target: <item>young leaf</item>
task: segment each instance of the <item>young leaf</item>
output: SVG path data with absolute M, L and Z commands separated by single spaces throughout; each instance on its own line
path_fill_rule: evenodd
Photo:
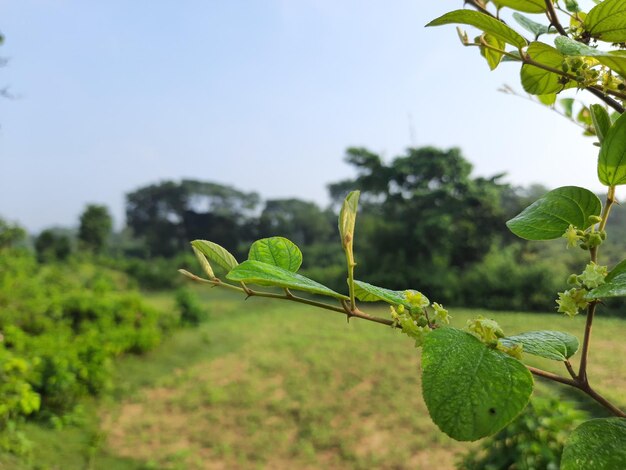
M 611 418 L 593 419 L 583 423 L 571 433 L 565 444 L 561 461 L 561 470 L 610 470 L 623 469 L 626 462 L 626 418 Z
M 422 386 L 424 399 L 432 419 L 442 431 L 458 441 L 473 441 L 494 434 L 512 421 L 526 407 L 533 388 L 533 380 L 531 374 L 521 362 L 506 354 L 491 348 L 469 333 L 453 328 L 439 328 L 426 335 L 422 356 Z
M 555 93 L 550 93 L 552 94 L 541 95 L 537 95 L 538 100 L 543 104 L 547 106 L 551 106 L 556 102 L 557 94 Z
M 584 21 L 585 30 L 594 38 L 613 43 L 617 43 L 626 41 L 626 2 L 623 0 L 604 0 L 589 11 Z
M 585 298 L 588 300 L 616 297 L 626 297 L 626 273 L 623 272 L 612 277 L 610 280 L 588 292 Z
M 215 275 L 211 266 L 205 255 L 199 250 L 194 246 L 192 246 L 192 249 L 203 270 L 209 279 L 214 279 Z
M 563 108 L 563 110 L 566 116 L 570 118 L 573 116 L 573 105 L 575 101 L 573 98 L 564 98 L 560 100 L 560 102 Z
M 541 95 L 553 93 L 557 93 L 568 87 L 575 86 L 575 82 L 570 81 L 564 85 L 561 81 L 561 75 L 530 64 L 524 64 L 521 68 L 521 82 L 524 90 L 533 95 Z M 527 54 L 536 62 L 556 70 L 560 70 L 564 57 L 559 51 L 552 47 L 541 42 L 532 42 L 527 49 Z
M 503 56 L 503 52 L 505 48 L 505 43 L 497 37 L 486 33 L 482 35 L 482 40 L 488 45 L 493 47 L 499 50 L 495 50 L 481 45 L 480 48 L 481 54 L 486 60 L 489 66 L 490 70 L 494 70 L 499 64 Z
M 608 186 L 613 186 L 626 184 L 626 113 L 621 115 L 607 131 L 602 145 L 600 151 L 598 161 L 598 177 L 600 182 Z
M 342 206 L 339 217 L 339 231 L 344 249 L 351 247 L 353 242 L 358 203 L 360 192 L 358 191 L 351 191 L 345 199 Z
M 193 240 L 191 245 L 205 255 L 209 260 L 214 262 L 228 272 L 236 266 L 239 265 L 232 254 L 218 244 L 204 240 Z
M 473 26 L 483 31 L 499 38 L 503 41 L 516 47 L 519 49 L 527 45 L 527 41 L 517 32 L 500 21 L 485 14 L 471 10 L 454 10 L 430 22 L 425 26 L 436 26 L 448 24 L 464 24 Z
M 565 36 L 558 36 L 555 40 L 555 45 L 558 51 L 565 55 L 572 56 L 592 57 L 602 64 L 610 68 L 621 76 L 626 77 L 626 51 L 605 51 L 591 47 L 585 44 Z
M 533 331 L 501 339 L 500 342 L 505 346 L 512 347 L 518 344 L 523 345 L 523 352 L 550 359 L 560 361 L 564 361 L 574 355 L 579 347 L 579 341 L 575 336 L 559 331 Z
M 546 9 L 545 0 L 492 0 L 495 5 L 499 8 L 504 7 L 508 7 L 515 10 L 522 11 L 528 13 L 543 13 Z
M 584 230 L 593 224 L 589 220 L 590 216 L 599 216 L 601 212 L 601 203 L 598 197 L 592 192 L 583 188 L 572 186 L 566 186 L 551 191 L 528 207 L 518 215 L 506 223 L 507 227 L 518 237 L 530 240 L 549 240 L 561 237 L 570 224 L 579 229 Z
M 247 260 L 235 267 L 227 274 L 226 278 L 231 281 L 268 286 L 275 286 L 283 288 L 287 288 L 346 300 L 349 298 L 338 293 L 319 283 L 296 273 L 284 269 L 277 266 L 253 260 Z
M 518 12 L 513 13 L 513 17 L 519 25 L 535 35 L 536 40 L 541 34 L 545 34 L 549 33 L 549 27 L 545 25 L 538 23 L 523 15 Z
M 371 302 L 382 301 L 394 305 L 405 304 L 408 306 L 404 291 L 395 291 L 372 285 L 362 281 L 355 280 L 355 294 L 358 300 L 366 302 Z
M 299 248 L 291 241 L 283 237 L 271 237 L 255 241 L 250 247 L 248 259 L 259 261 L 269 264 L 274 265 L 292 272 L 297 272 L 302 263 L 302 254 Z
M 620 262 L 615 266 L 613 268 L 608 274 L 605 278 L 605 282 L 608 282 L 612 280 L 619 275 L 622 274 L 626 273 L 626 260 L 623 260 Z
M 606 134 L 611 126 L 611 120 L 609 115 L 605 107 L 598 104 L 592 104 L 590 107 L 591 116 L 594 127 L 600 144 L 602 144 L 606 135 Z

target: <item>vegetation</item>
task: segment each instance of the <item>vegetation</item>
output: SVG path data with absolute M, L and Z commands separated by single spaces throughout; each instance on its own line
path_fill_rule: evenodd
M 115 364 L 111 394 L 95 403 L 87 399 L 60 430 L 27 422 L 22 431 L 32 443 L 30 465 L 0 452 L 0 466 L 21 470 L 32 467 L 73 469 L 94 468 L 170 469 L 203 468 L 207 466 L 292 468 L 296 464 L 304 467 L 363 468 L 388 464 L 398 468 L 454 468 L 475 444 L 459 443 L 438 432 L 430 419 L 419 391 L 420 380 L 409 337 L 367 322 L 350 322 L 303 305 L 280 304 L 256 297 L 242 303 L 228 292 L 194 290 L 212 309 L 206 322 L 197 327 L 178 330 L 163 340 L 161 345 L 142 356 L 125 356 Z M 603 365 L 595 371 L 594 380 L 616 403 L 626 404 L 626 382 L 618 373 L 626 346 L 612 333 L 623 326 L 624 320 L 599 318 L 593 329 L 599 346 L 591 351 L 591 362 Z M 453 319 L 463 322 L 477 314 L 490 315 L 512 334 L 531 329 L 558 328 L 563 321 L 555 314 L 498 313 L 452 308 Z M 542 397 L 558 395 L 561 402 L 573 401 L 579 409 L 596 412 L 582 396 L 539 382 L 537 393 Z M 176 305 L 169 293 L 152 293 L 146 299 L 153 308 L 169 311 Z M 585 325 L 582 316 L 566 323 L 566 331 L 574 333 Z M 558 365 L 537 357 L 533 364 L 558 370 Z M 375 306 L 371 313 L 383 316 L 387 309 Z M 554 412 L 539 419 L 558 419 Z
M 260 238 L 251 245 L 247 259 L 240 264 L 230 252 L 213 241 L 196 240 L 191 243 L 206 277 L 199 277 L 184 270 L 180 271 L 190 279 L 254 296 L 301 303 L 400 329 L 422 349 L 422 393 L 432 419 L 445 434 L 459 441 L 472 441 L 496 434 L 522 412 L 527 405 L 534 386 L 532 374 L 583 391 L 615 417 L 585 422 L 573 431 L 563 451 L 562 468 L 617 468 L 626 461 L 626 413 L 590 385 L 587 369 L 593 319 L 603 299 L 626 296 L 626 260 L 620 262 L 609 272 L 608 266 L 599 264 L 598 253 L 607 236 L 606 229 L 617 186 L 626 184 L 626 118 L 623 114 L 626 63 L 619 51 L 605 51 L 589 45 L 591 40 L 612 43 L 626 42 L 626 3 L 620 0 L 606 0 L 585 13 L 572 1 L 563 12 L 571 18 L 569 28 L 564 28 L 551 0 L 543 2 L 496 2 L 497 14 L 501 6 L 532 13 L 544 13 L 550 23 L 545 26 L 515 12 L 516 21 L 535 36 L 530 42 L 479 1 L 466 2 L 477 9 L 451 11 L 427 25 L 462 24 L 478 27 L 483 34 L 472 41 L 459 28 L 459 36 L 465 46 L 478 46 L 492 69 L 496 68 L 503 57 L 521 64 L 521 79 L 524 89 L 545 104 L 553 105 L 558 94 L 571 87 L 589 91 L 604 103 L 583 107 L 576 119 L 599 140 L 598 179 L 608 188 L 605 203 L 587 189 L 571 186 L 553 189 L 506 223 L 512 233 L 523 239 L 536 241 L 566 238 L 568 247 L 578 247 L 589 252 L 589 263 L 568 278 L 569 289 L 558 294 L 558 311 L 573 318 L 581 310 L 587 311 L 579 369 L 575 371 L 570 361 L 580 346 L 577 337 L 561 331 L 542 330 L 507 336 L 495 321 L 479 316 L 468 321 L 464 330 L 451 327 L 447 309 L 415 289 L 393 290 L 355 280 L 355 227 L 360 191 L 350 191 L 345 197 L 339 216 L 339 231 L 347 269 L 348 291 L 345 295 L 297 273 L 303 261 L 300 249 L 285 237 Z M 405 182 L 432 197 L 444 196 L 440 205 L 435 202 L 401 213 L 417 227 L 429 227 L 429 212 L 438 213 L 440 206 L 455 208 L 454 194 L 464 194 L 463 201 L 474 198 L 465 192 L 469 188 L 444 179 L 420 187 L 420 178 L 404 178 L 393 173 L 404 161 L 394 161 L 392 167 L 383 166 L 378 158 L 367 152 L 354 151 L 354 161 L 364 167 L 360 181 L 385 201 L 384 175 L 395 179 L 392 196 L 402 201 L 407 191 Z M 472 243 L 483 243 L 482 231 L 468 235 L 467 243 L 457 235 L 450 247 L 439 246 L 440 239 L 445 239 L 445 231 L 435 225 L 434 235 L 424 234 L 420 240 L 450 264 L 454 261 L 455 248 L 461 244 L 472 259 Z M 566 377 L 522 362 L 522 352 L 562 362 Z M 391 305 L 391 318 L 373 316 L 360 310 L 357 302 L 383 301 Z M 385 258 L 372 260 L 378 271 L 402 272 L 403 253 L 385 264 Z M 465 214 L 482 229 L 484 212 L 465 210 L 449 220 L 462 222 Z M 553 26 L 558 34 L 555 48 L 537 39 L 548 32 Z M 327 297 L 326 303 L 293 294 L 295 290 Z M 391 242 L 383 246 L 408 248 L 406 244 L 393 243 L 399 228 L 390 225 Z M 253 284 L 281 288 L 283 293 L 250 289 Z M 448 163 L 463 177 L 470 173 L 455 160 Z M 225 278 L 216 277 L 211 262 L 226 272 Z M 409 168 L 407 175 L 430 173 Z M 353 182 L 335 187 L 343 190 Z M 428 165 L 428 157 L 417 161 Z M 416 279 L 402 278 L 407 283 Z

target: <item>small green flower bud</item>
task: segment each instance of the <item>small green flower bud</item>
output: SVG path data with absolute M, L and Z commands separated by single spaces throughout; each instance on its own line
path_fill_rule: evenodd
M 589 248 L 590 247 L 586 244 L 584 243 L 580 245 L 580 248 L 584 250 L 588 250 Z
M 607 236 L 607 232 L 604 230 L 603 229 L 600 233 L 600 236 L 603 241 L 606 240 Z
M 592 224 L 600 223 L 602 220 L 602 218 L 598 216 L 594 215 L 588 217 L 588 221 Z
M 590 247 L 595 247 L 599 246 L 602 242 L 602 238 L 600 234 L 596 232 L 589 234 L 588 241 L 588 243 Z
M 579 282 L 578 277 L 576 274 L 572 274 L 568 277 L 567 282 L 570 285 L 579 285 Z

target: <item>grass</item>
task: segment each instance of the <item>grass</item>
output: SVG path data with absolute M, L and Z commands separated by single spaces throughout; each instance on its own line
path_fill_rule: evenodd
M 443 435 L 430 420 L 420 394 L 419 355 L 408 338 L 383 326 L 357 320 L 347 323 L 344 316 L 299 305 L 255 298 L 244 301 L 234 295 L 213 290 L 200 292 L 211 316 L 200 328 L 179 330 L 154 351 L 140 357 L 127 357 L 118 363 L 115 392 L 104 400 L 86 403 L 78 425 L 69 425 L 58 431 L 31 424 L 25 430 L 35 446 L 31 464 L 0 458 L 0 468 L 98 469 L 345 468 L 453 468 L 457 458 L 473 444 L 458 443 Z M 619 376 L 626 345 L 615 338 L 615 333 L 626 326 L 623 320 L 597 318 L 590 360 L 590 379 L 603 394 L 626 406 L 626 377 Z M 498 313 L 452 309 L 453 323 L 461 327 L 469 317 L 481 314 L 496 319 L 508 335 L 535 329 L 559 329 L 581 335 L 585 318 L 568 319 L 555 314 Z M 558 393 L 587 407 L 585 398 L 562 387 L 538 383 L 539 394 Z M 163 309 L 174 309 L 170 295 L 151 295 L 148 300 Z M 532 364 L 562 373 L 560 364 L 534 359 Z M 387 313 L 385 309 L 376 307 L 367 310 L 384 317 Z

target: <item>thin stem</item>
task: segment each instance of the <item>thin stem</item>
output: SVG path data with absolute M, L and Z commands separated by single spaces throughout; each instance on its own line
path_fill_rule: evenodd
M 494 15 L 490 12 L 483 6 L 476 1 L 474 0 L 465 0 L 464 4 L 469 4 L 477 10 L 491 17 L 499 20 L 503 23 L 505 22 L 504 21 Z
M 553 5 L 552 0 L 545 0 L 546 8 L 546 15 L 551 23 L 551 25 L 555 27 L 560 34 L 567 37 L 567 33 L 561 24 L 556 13 Z
M 602 231 L 605 229 L 608 219 L 612 205 L 616 202 L 615 195 L 615 186 L 610 186 L 608 190 L 606 202 L 601 217 L 601 221 L 598 230 Z
M 593 94 L 604 102 L 616 111 L 620 113 L 624 113 L 624 107 L 618 102 L 595 87 L 591 86 L 586 88 L 586 90 Z
M 209 284 L 215 287 L 220 287 L 225 288 L 246 294 L 249 297 L 260 297 L 291 301 L 344 314 L 348 314 L 351 317 L 355 317 L 381 324 L 389 326 L 395 326 L 394 321 L 370 315 L 357 309 L 346 309 L 340 306 L 336 306 L 321 302 L 297 296 L 290 292 L 287 294 L 280 294 L 268 292 L 256 291 L 249 288 L 244 288 L 225 283 L 217 278 L 210 280 L 205 279 L 198 276 L 186 274 L 186 276 L 195 281 Z
M 526 365 L 528 370 L 535 375 L 554 381 L 571 386 L 578 388 L 578 383 L 572 379 L 560 376 L 547 371 L 530 366 Z
M 587 384 L 586 387 L 579 387 L 580 389 L 606 408 L 610 410 L 614 415 L 619 417 L 626 418 L 626 413 L 618 408 L 597 392 L 593 389 Z
M 571 379 L 557 375 L 547 371 L 530 366 L 526 366 L 529 371 L 535 375 L 541 377 L 567 385 L 574 387 L 582 391 L 604 407 L 611 411 L 612 414 L 619 417 L 626 417 L 626 413 L 618 408 L 592 388 L 586 381 L 582 381 L 580 378 L 576 379 Z
M 576 379 L 577 381 L 578 377 L 573 368 L 573 367 L 569 361 L 570 360 L 566 360 L 565 359 L 564 364 L 570 375 L 575 381 Z

